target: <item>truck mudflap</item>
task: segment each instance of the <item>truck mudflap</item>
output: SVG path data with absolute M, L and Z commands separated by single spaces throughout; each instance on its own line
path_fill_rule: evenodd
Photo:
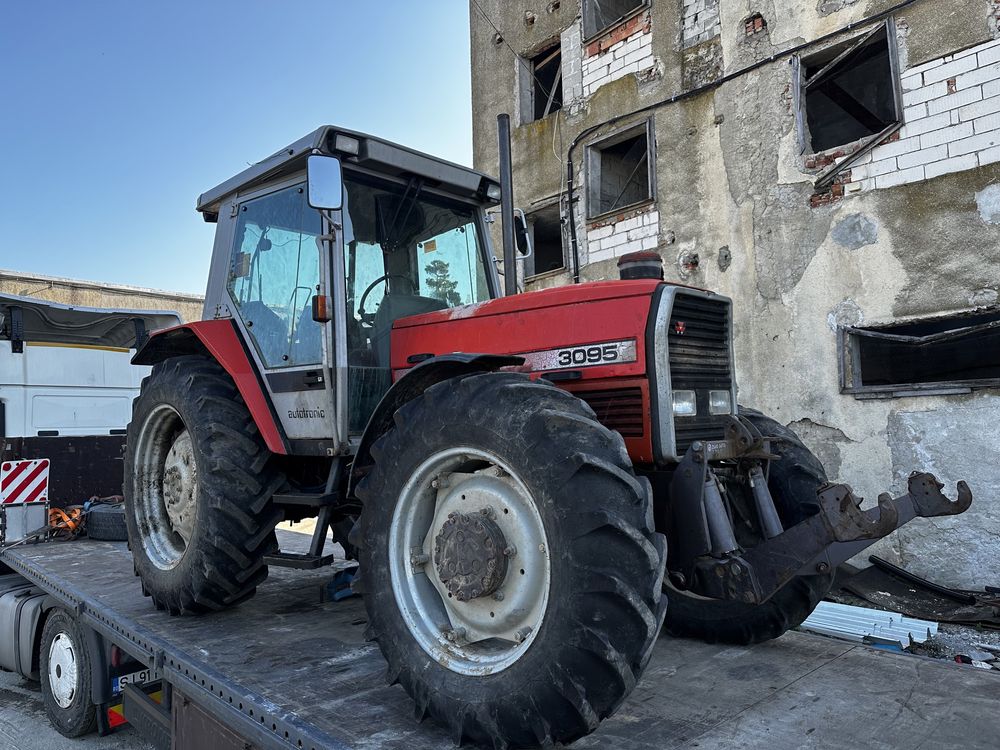
M 894 498 L 883 492 L 875 508 L 861 509 L 861 501 L 847 484 L 827 484 L 816 493 L 820 512 L 779 533 L 766 533 L 767 538 L 749 550 L 736 547 L 725 511 L 713 511 L 713 505 L 721 507 L 708 459 L 716 457 L 771 459 L 769 439 L 748 430 L 735 419 L 727 432 L 727 441 L 716 445 L 693 445 L 678 467 L 671 491 L 675 520 L 695 509 L 702 511 L 694 515 L 702 522 L 688 526 L 673 562 L 681 565 L 667 565 L 674 577 L 678 571 L 686 580 L 686 588 L 702 596 L 761 604 L 796 576 L 827 574 L 839 565 L 917 517 L 924 518 L 962 514 L 972 505 L 972 492 L 964 481 L 957 482 L 957 499 L 952 501 L 942 491 L 944 486 L 932 473 L 914 472 L 909 476 L 907 494 Z M 756 503 L 775 508 L 764 484 L 763 494 L 755 487 Z

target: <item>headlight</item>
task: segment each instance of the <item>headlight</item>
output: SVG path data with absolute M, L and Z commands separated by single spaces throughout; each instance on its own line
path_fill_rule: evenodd
M 672 406 L 674 415 L 681 416 L 693 416 L 697 414 L 696 395 L 694 391 L 690 390 L 676 390 L 672 392 Z
M 715 415 L 732 414 L 732 405 L 731 392 L 726 390 L 713 390 L 709 392 L 709 410 L 710 414 Z
M 486 190 L 486 194 L 489 199 L 499 202 L 502 197 L 502 189 L 500 184 L 494 183 L 489 183 Z

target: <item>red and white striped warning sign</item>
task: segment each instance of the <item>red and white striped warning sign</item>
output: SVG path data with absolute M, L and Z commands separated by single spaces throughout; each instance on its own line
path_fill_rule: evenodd
M 0 504 L 18 504 L 40 502 L 45 502 L 48 494 L 49 467 L 50 463 L 49 459 L 33 459 L 35 460 L 5 461 L 0 465 Z

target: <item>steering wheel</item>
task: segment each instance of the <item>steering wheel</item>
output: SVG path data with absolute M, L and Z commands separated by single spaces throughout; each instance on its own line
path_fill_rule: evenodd
M 358 314 L 362 323 L 369 327 L 374 325 L 375 314 L 365 312 L 365 303 L 369 295 L 380 282 L 387 282 L 390 278 L 402 279 L 408 283 L 412 292 L 416 292 L 416 285 L 409 277 L 404 275 L 387 273 L 377 278 L 367 286 L 359 301 Z

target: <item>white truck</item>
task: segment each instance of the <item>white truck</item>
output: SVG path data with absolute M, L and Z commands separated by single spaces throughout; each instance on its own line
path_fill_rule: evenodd
M 153 330 L 181 322 L 175 312 L 75 307 L 27 297 L 0 294 L 0 531 L 0 544 L 8 543 L 45 524 L 46 504 L 58 507 L 81 503 L 93 496 L 119 495 L 122 487 L 122 453 L 133 400 L 148 369 L 129 364 L 134 349 Z M 20 460 L 49 461 L 48 492 L 31 494 L 38 485 L 3 481 Z

